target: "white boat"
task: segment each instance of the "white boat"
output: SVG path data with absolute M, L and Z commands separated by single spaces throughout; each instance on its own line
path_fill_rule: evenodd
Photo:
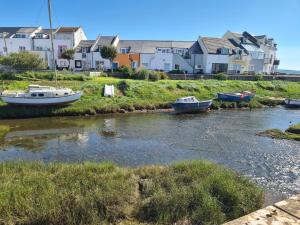
M 68 88 L 57 88 L 46 86 L 33 85 L 29 85 L 28 91 L 22 92 L 9 93 L 5 93 L 5 92 L 1 94 L 1 99 L 8 104 L 21 105 L 39 106 L 44 105 L 61 105 L 70 103 L 79 100 L 83 93 L 80 91 L 75 92 Z
M 208 110 L 212 103 L 212 100 L 200 101 L 195 98 L 197 97 L 191 96 L 190 97 L 178 98 L 172 105 L 172 107 L 175 111 L 175 113 L 193 113 L 204 112 Z

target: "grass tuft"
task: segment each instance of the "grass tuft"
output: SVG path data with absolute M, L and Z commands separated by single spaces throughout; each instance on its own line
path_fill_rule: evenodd
M 23 162 L 5 162 L 0 164 L 0 224 L 20 225 L 18 224 L 34 225 L 39 224 L 48 225 L 52 224 L 63 225 L 88 224 L 90 225 L 103 224 L 164 224 L 179 223 L 186 220 L 191 224 L 219 224 L 251 212 L 262 206 L 263 195 L 262 190 L 249 181 L 230 170 L 205 161 L 193 161 L 180 163 L 164 167 L 160 166 L 142 167 L 135 169 L 120 168 L 110 163 L 63 164 L 59 163 L 46 164 L 38 162 L 27 163 Z

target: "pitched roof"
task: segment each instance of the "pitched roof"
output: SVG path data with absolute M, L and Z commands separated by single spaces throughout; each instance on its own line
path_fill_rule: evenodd
M 6 37 L 10 37 L 15 34 L 18 33 L 31 33 L 35 31 L 38 27 L 0 27 L 0 33 L 7 33 Z
M 77 47 L 76 48 L 76 52 L 81 52 L 82 48 L 83 47 L 90 48 L 94 45 L 95 41 L 96 40 L 81 40 Z
M 68 33 L 75 32 L 81 27 L 61 27 L 59 28 L 58 28 L 56 32 L 60 33 L 61 32 L 67 32 Z
M 157 48 L 182 48 L 191 49 L 195 53 L 202 54 L 202 51 L 199 45 L 200 44 L 195 43 L 195 41 L 171 41 L 151 40 L 120 40 L 118 46 L 116 46 L 120 49 L 121 48 L 130 48 L 130 52 L 135 53 L 155 53 Z
M 203 37 L 202 37 L 202 39 L 203 43 L 207 50 L 209 54 L 218 54 L 219 49 L 222 48 L 227 48 L 230 50 L 230 54 L 232 54 L 232 50 L 236 48 L 228 39 L 222 38 Z
M 97 45 L 102 46 L 108 45 L 112 45 L 114 40 L 115 40 L 116 36 L 100 36 L 100 38 L 98 38 L 97 43 Z

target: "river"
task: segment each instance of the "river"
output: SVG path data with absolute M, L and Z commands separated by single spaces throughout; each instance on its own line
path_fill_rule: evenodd
M 1 124 L 9 125 L 11 129 L 1 144 L 0 161 L 20 159 L 25 160 L 41 160 L 47 162 L 55 162 L 112 161 L 121 166 L 135 167 L 140 165 L 157 164 L 166 164 L 176 161 L 196 159 L 206 159 L 222 164 L 237 171 L 255 181 L 265 189 L 267 194 L 267 203 L 271 203 L 300 192 L 300 143 L 295 141 L 279 140 L 257 136 L 256 133 L 272 128 L 286 129 L 290 124 L 300 123 L 300 111 L 277 107 L 251 111 L 247 110 L 235 110 L 213 111 L 209 113 L 193 115 L 174 115 L 170 113 L 111 115 L 88 117 L 51 118 L 12 120 L 2 120 Z

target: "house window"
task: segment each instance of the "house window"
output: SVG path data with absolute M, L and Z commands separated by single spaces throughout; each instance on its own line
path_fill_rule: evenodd
M 84 58 L 86 58 L 86 53 L 82 53 L 82 58 L 86 59 Z
M 137 68 L 137 62 L 136 61 L 132 61 L 131 66 L 133 69 Z
M 44 97 L 44 94 L 43 93 L 39 93 L 38 96 L 40 97 Z
M 227 48 L 221 48 L 220 50 L 220 54 L 224 55 L 228 55 L 229 53 L 229 49 Z
M 148 68 L 149 64 L 147 63 L 142 63 L 142 67 L 144 68 Z
M 26 35 L 24 34 L 17 34 L 16 33 L 15 38 L 26 38 Z
M 59 45 L 58 48 L 58 58 L 61 58 L 61 56 L 64 50 L 68 48 L 67 47 L 66 45 Z
M 175 64 L 175 70 L 180 70 L 180 65 L 179 64 Z
M 96 64 L 96 69 L 101 70 L 105 69 L 104 68 L 104 61 L 97 61 L 95 62 Z
M 42 51 L 44 49 L 40 46 L 37 46 L 36 49 L 38 51 Z
M 119 67 L 119 63 L 117 62 L 113 62 L 112 64 L 112 68 L 115 69 L 117 69 Z
M 24 46 L 19 46 L 19 51 L 25 51 L 26 49 L 26 47 Z
M 75 60 L 75 68 L 81 68 L 82 67 L 81 62 L 81 60 Z
M 37 38 L 41 38 L 39 39 L 43 38 L 43 34 L 42 33 L 39 33 L 35 34 L 36 39 Z
M 121 48 L 120 51 L 122 54 L 128 54 L 129 52 L 129 48 Z
M 87 53 L 87 48 L 83 47 L 82 48 L 82 53 Z
M 213 63 L 212 66 L 212 72 L 215 73 L 223 72 L 227 72 L 228 68 L 228 64 L 222 63 Z

